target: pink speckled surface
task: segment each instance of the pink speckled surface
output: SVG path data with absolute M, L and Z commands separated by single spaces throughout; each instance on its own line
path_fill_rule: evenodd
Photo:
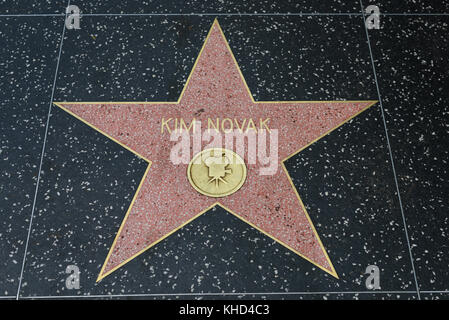
M 170 103 L 162 104 L 147 103 L 141 104 L 81 104 L 61 103 L 63 107 L 151 161 L 152 165 L 146 177 L 107 261 L 103 273 L 104 275 L 169 233 L 217 201 L 195 191 L 189 183 L 186 174 L 187 164 L 173 165 L 169 158 L 171 149 L 175 142 L 170 142 L 168 133 L 161 134 L 161 118 L 182 118 L 189 122 L 194 117 L 205 125 L 208 118 L 265 119 L 270 117 L 269 128 L 279 130 L 279 167 L 276 174 L 263 176 L 258 174 L 259 164 L 248 165 L 247 180 L 241 189 L 232 195 L 218 199 L 220 203 L 278 240 L 284 243 L 314 263 L 331 272 L 332 268 L 282 166 L 282 160 L 369 106 L 371 102 L 254 103 L 250 97 L 217 23 L 215 23 L 179 104 Z

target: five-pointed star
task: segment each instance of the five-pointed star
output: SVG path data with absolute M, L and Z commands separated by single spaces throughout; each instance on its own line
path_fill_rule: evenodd
M 231 213 L 325 271 L 338 278 L 337 274 L 324 248 L 309 216 L 284 166 L 284 161 L 375 103 L 375 101 L 333 101 L 311 102 L 304 101 L 262 102 L 254 101 L 219 24 L 215 19 L 178 101 L 174 102 L 94 102 L 74 103 L 66 102 L 55 104 L 149 162 L 148 166 L 99 274 L 98 281 L 202 214 L 215 205 L 220 205 Z M 269 119 L 269 128 L 278 130 L 279 144 L 278 167 L 275 175 L 259 175 L 259 164 L 248 164 L 247 180 L 240 190 L 219 200 L 200 194 L 189 184 L 186 174 L 187 164 L 174 165 L 170 160 L 170 151 L 174 144 L 167 134 L 161 134 L 161 119 L 195 119 L 204 123 L 217 117 L 235 119 L 240 123 L 245 119 Z

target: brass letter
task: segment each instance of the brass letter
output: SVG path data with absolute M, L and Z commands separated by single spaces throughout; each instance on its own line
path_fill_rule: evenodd
M 246 131 L 247 133 L 251 128 L 251 130 L 255 130 L 257 133 L 257 129 L 252 118 L 250 118 L 248 122 L 248 125 Z
M 164 126 L 166 127 L 168 132 L 171 133 L 171 130 L 168 124 L 172 119 L 173 118 L 170 118 L 165 121 L 163 117 L 162 119 L 161 128 L 161 135 L 164 131 Z
M 271 119 L 269 118 L 268 118 L 264 120 L 263 121 L 260 117 L 260 129 L 264 129 L 263 128 L 264 125 L 265 127 L 268 131 L 269 133 L 270 131 L 270 130 L 266 123 Z
M 211 126 L 217 131 L 215 132 L 219 132 L 219 118 L 216 118 L 216 126 L 210 118 L 208 118 L 208 132 L 211 128 Z
M 193 131 L 192 131 L 194 134 L 195 130 L 195 119 L 194 117 L 188 128 L 187 127 L 187 126 L 183 118 L 181 118 L 180 121 L 180 131 L 182 132 L 183 127 L 188 131 L 186 132 L 190 132 L 190 130 L 193 126 Z
M 242 124 L 243 125 L 239 126 L 238 120 L 234 118 L 234 119 L 236 126 L 240 132 L 243 132 L 244 127 L 246 122 L 246 118 L 244 119 L 243 120 Z
M 232 131 L 233 129 L 233 123 L 231 119 L 227 118 L 226 118 L 222 120 L 221 126 L 222 130 L 224 133 L 228 133 Z M 230 124 L 229 128 L 225 129 L 225 121 L 226 121 Z

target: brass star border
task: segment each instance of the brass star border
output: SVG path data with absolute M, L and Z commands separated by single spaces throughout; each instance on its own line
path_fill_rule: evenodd
M 331 261 L 299 194 L 285 166 L 284 162 L 343 125 L 378 102 L 377 100 L 345 100 L 323 101 L 255 101 L 221 27 L 215 18 L 204 41 L 201 49 L 199 53 L 177 101 L 172 101 L 150 102 L 152 101 L 138 102 L 134 101 L 130 102 L 54 102 L 52 103 L 76 118 L 115 142 L 147 162 L 148 165 L 136 191 L 119 229 L 116 235 L 96 281 L 98 282 L 127 263 L 179 230 L 214 207 L 219 206 L 239 219 L 275 241 L 327 273 L 338 279 L 340 279 Z M 127 219 L 142 185 L 149 172 L 152 162 L 148 159 L 125 145 L 93 125 L 89 123 L 61 105 L 66 104 L 169 104 L 177 104 L 181 101 L 188 84 L 210 35 L 214 25 L 217 25 L 239 73 L 245 87 L 253 103 L 316 103 L 347 102 L 369 102 L 369 105 L 340 124 L 304 146 L 281 161 L 282 166 L 300 204 L 303 209 L 314 234 L 320 245 L 332 270 L 328 270 L 313 261 L 299 252 L 245 219 L 222 204 L 218 201 L 200 212 L 190 219 L 168 233 L 107 272 L 102 274 L 112 253 L 114 247 Z

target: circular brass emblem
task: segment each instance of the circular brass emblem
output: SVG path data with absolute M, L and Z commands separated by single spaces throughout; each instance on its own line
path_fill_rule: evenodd
M 246 166 L 242 158 L 232 151 L 221 148 L 210 148 L 202 151 L 193 157 L 187 169 L 187 175 L 190 183 L 198 192 L 204 195 L 212 197 L 223 197 L 231 194 L 239 190 L 244 183 L 246 178 L 247 170 Z

